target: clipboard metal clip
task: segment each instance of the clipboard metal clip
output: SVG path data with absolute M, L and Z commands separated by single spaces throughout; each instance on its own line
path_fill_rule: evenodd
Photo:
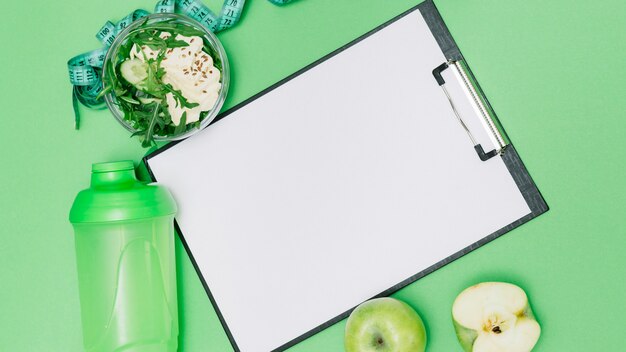
M 507 145 L 501 133 L 495 124 L 493 118 L 483 102 L 477 90 L 474 86 L 462 64 L 458 61 L 448 61 L 435 68 L 432 72 L 435 79 L 445 94 L 456 117 L 459 122 L 468 135 L 481 161 L 486 161 L 497 155 L 501 155 Z M 441 73 L 451 67 L 458 77 L 467 93 L 471 98 L 471 102 L 482 118 L 484 124 L 487 128 L 491 139 L 497 147 L 493 150 L 485 152 L 481 144 L 476 141 L 476 139 L 459 113 L 446 87 L 446 83 Z

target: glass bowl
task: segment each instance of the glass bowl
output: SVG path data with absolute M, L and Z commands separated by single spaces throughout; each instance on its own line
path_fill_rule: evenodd
M 116 72 L 120 63 L 128 57 L 121 56 L 120 49 L 126 47 L 129 34 L 140 31 L 145 24 L 151 25 L 164 21 L 191 27 L 203 33 L 202 37 L 205 45 L 211 49 L 210 53 L 215 63 L 220 63 L 222 67 L 220 82 L 221 86 L 217 100 L 210 110 L 201 113 L 199 127 L 187 129 L 181 133 L 168 135 L 154 135 L 153 140 L 158 141 L 172 141 L 186 138 L 196 133 L 205 127 L 216 117 L 224 103 L 229 87 L 230 73 L 228 60 L 224 49 L 217 37 L 198 22 L 186 16 L 172 13 L 156 13 L 135 21 L 118 34 L 105 56 L 103 67 L 103 82 L 107 82 L 112 78 L 117 80 Z M 134 134 L 139 131 L 131 120 L 125 118 L 125 113 L 119 103 L 114 91 L 112 90 L 105 94 L 104 98 L 107 106 L 117 120 L 130 132 Z

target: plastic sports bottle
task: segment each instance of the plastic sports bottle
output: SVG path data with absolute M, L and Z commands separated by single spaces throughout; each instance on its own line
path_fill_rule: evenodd
M 132 161 L 92 164 L 91 186 L 77 195 L 70 213 L 70 220 L 74 228 L 84 346 L 87 352 L 173 352 L 177 350 L 178 327 L 173 220 L 177 207 L 170 193 L 162 186 L 141 183 L 136 179 Z

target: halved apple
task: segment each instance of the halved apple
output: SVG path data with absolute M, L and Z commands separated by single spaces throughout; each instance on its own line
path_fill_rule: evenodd
M 453 304 L 452 312 L 454 324 L 458 339 L 465 351 L 472 352 L 528 352 L 532 350 L 540 335 L 541 330 L 531 311 L 526 293 L 519 287 L 512 284 L 500 282 L 486 282 L 469 287 L 460 293 Z

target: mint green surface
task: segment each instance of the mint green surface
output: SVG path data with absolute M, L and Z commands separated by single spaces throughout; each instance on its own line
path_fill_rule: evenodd
M 396 296 L 406 301 L 418 311 L 427 326 L 430 351 L 460 351 L 450 317 L 451 305 L 457 293 L 473 283 L 488 280 L 506 280 L 526 288 L 543 331 L 536 351 L 615 351 L 623 349 L 626 308 L 626 82 L 626 3 L 622 0 L 585 1 L 555 0 L 502 1 L 498 0 L 437 0 L 438 7 L 514 144 L 550 207 L 549 212 L 400 291 Z M 81 131 L 74 131 L 68 79 L 65 64 L 68 57 L 99 46 L 93 35 L 106 19 L 120 19 L 136 7 L 153 8 L 154 1 L 69 1 L 57 2 L 5 1 L 1 27 L 0 102 L 2 109 L 0 193 L 0 234 L 0 351 L 81 351 L 81 332 L 72 228 L 66 218 L 76 192 L 88 186 L 86 175 L 92 162 L 130 159 L 138 161 L 145 152 L 107 111 L 85 112 Z M 281 8 L 262 0 L 250 0 L 239 26 L 219 35 L 232 61 L 232 89 L 227 104 L 228 108 L 419 2 L 415 0 L 298 0 Z M 181 336 L 180 351 L 230 351 L 229 343 L 190 263 L 178 243 L 178 284 Z M 291 349 L 298 352 L 342 352 L 345 320 Z M 216 9 L 222 1 L 213 0 L 206 2 Z M 372 67 L 374 73 L 384 72 L 384 67 Z

